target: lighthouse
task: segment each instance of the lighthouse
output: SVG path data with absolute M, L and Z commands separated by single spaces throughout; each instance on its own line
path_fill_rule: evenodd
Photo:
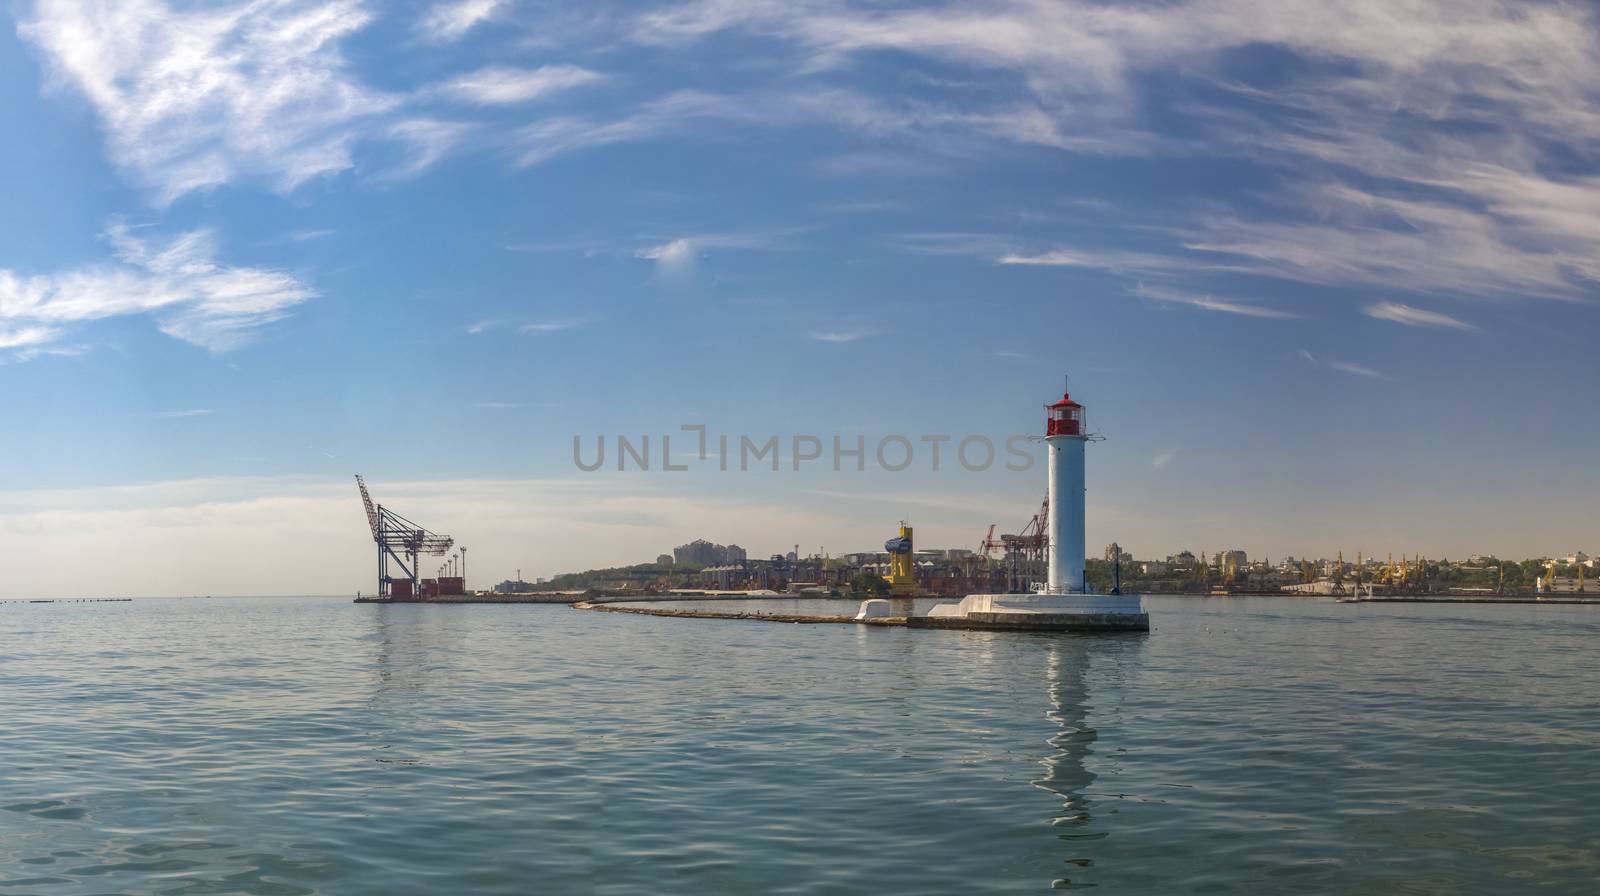
M 1061 399 L 1044 407 L 1047 414 L 1045 439 L 1048 446 L 1048 568 L 1047 593 L 1057 594 L 1086 592 L 1085 547 L 1085 444 L 1088 440 L 1083 407 L 1064 392 Z
M 1045 441 L 1048 449 L 1048 514 L 1045 534 L 1048 540 L 1048 574 L 1043 588 L 1027 594 L 969 594 L 956 604 L 944 603 L 932 607 L 926 616 L 909 616 L 906 621 L 907 627 L 1009 631 L 1147 632 L 1151 626 L 1140 596 L 1116 591 L 1101 595 L 1087 588 L 1085 556 L 1085 443 L 1100 439 L 1087 431 L 1084 407 L 1065 393 L 1061 399 L 1046 405 Z M 878 601 L 877 615 L 887 614 L 887 601 Z M 874 615 L 863 603 L 862 618 Z

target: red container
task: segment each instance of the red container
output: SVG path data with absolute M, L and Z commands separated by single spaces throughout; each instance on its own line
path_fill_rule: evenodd
M 431 579 L 425 579 L 420 581 L 421 597 L 426 598 L 435 597 L 439 595 L 440 591 L 440 586 L 438 581 Z
M 441 577 L 438 581 L 438 594 L 449 595 L 456 595 L 464 593 L 464 579 L 461 577 Z
M 413 599 L 412 583 L 409 579 L 390 580 L 390 598 L 398 600 Z

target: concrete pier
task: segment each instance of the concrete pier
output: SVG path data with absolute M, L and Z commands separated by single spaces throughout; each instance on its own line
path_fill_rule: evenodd
M 925 616 L 907 618 L 906 624 L 908 628 L 1021 632 L 1148 632 L 1150 628 L 1147 614 L 1110 613 L 1034 614 L 999 613 L 971 613 L 964 616 Z

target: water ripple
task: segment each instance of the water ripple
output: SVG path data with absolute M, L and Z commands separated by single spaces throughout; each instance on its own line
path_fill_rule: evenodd
M 1589 694 L 1600 616 L 1590 607 L 1347 607 L 1307 600 L 1153 600 L 1150 637 L 1029 636 L 703 621 L 590 613 L 546 606 L 358 606 L 335 600 L 265 599 L 0 606 L 0 893 L 352 894 L 1015 892 L 1094 887 L 1106 892 L 1486 893 L 1590 891 L 1600 872 L 1600 791 L 1591 756 L 1600 728 Z

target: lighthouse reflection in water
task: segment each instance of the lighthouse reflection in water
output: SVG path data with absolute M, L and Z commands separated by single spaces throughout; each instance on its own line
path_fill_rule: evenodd
M 1094 864 L 1087 851 L 1089 843 L 1103 839 L 1106 833 L 1094 830 L 1090 787 L 1097 777 L 1088 767 L 1087 761 L 1096 751 L 1098 732 L 1089 720 L 1091 705 L 1086 681 L 1089 670 L 1091 650 L 1095 649 L 1091 639 L 1079 638 L 1049 646 L 1044 660 L 1045 686 L 1048 697 L 1047 718 L 1053 728 L 1047 740 L 1050 750 L 1041 761 L 1041 774 L 1032 781 L 1033 785 L 1061 797 L 1063 807 L 1051 822 L 1058 828 L 1057 835 L 1065 848 L 1062 860 L 1068 869 L 1066 876 L 1053 882 L 1055 888 L 1064 888 L 1093 885 L 1074 878 L 1074 870 L 1079 878 Z

